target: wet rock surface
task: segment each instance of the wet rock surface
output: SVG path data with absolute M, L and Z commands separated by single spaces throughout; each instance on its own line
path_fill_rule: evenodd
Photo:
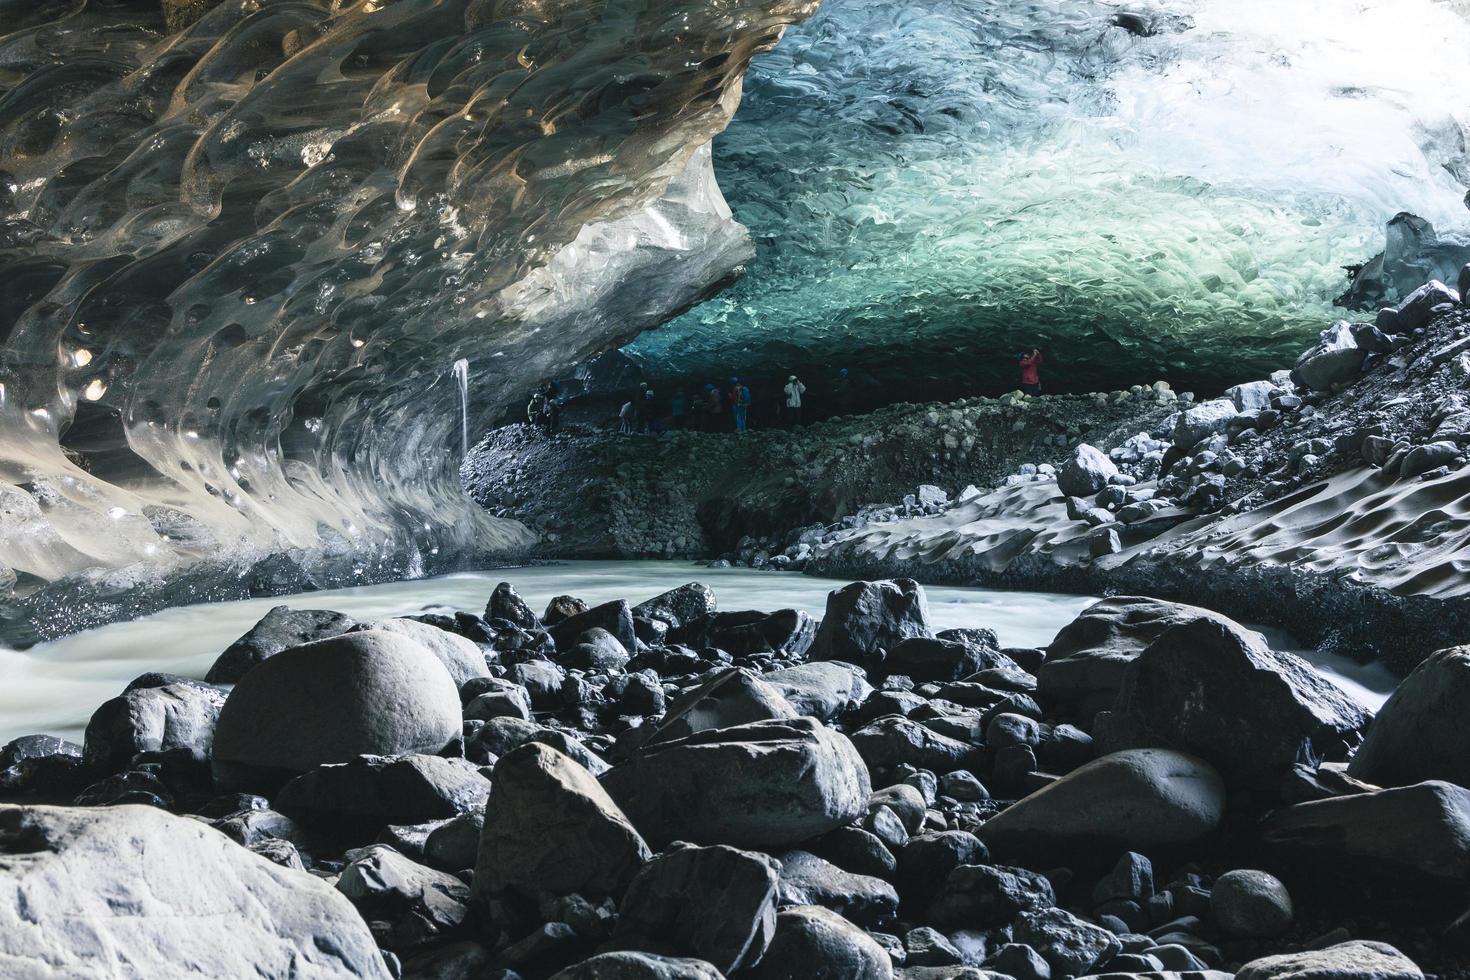
M 146 827 L 147 851 L 128 850 L 128 882 L 103 883 L 95 866 L 45 876 L 43 917 L 134 888 L 209 891 L 200 908 L 259 908 L 262 875 L 281 889 L 229 950 L 191 951 L 211 933 L 148 920 L 160 897 L 140 897 L 129 917 L 163 954 L 218 958 L 268 974 L 309 929 L 321 957 L 351 960 L 357 976 L 573 978 L 1054 978 L 1097 975 L 1334 976 L 1362 956 L 1395 977 L 1456 974 L 1470 830 L 1470 790 L 1446 779 L 1381 788 L 1348 775 L 1363 717 L 1318 686 L 1319 677 L 1222 616 L 1141 596 L 1106 600 L 1085 611 L 1047 651 L 1003 651 L 985 629 L 930 635 L 922 585 L 872 581 L 834 591 L 824 645 L 856 661 L 814 660 L 808 646 L 738 652 L 620 639 L 575 617 L 616 625 L 627 614 L 681 628 L 712 616 L 713 594 L 692 585 L 643 607 L 562 599 L 538 618 L 497 588 L 490 620 L 433 614 L 406 631 L 362 630 L 285 648 L 251 666 L 231 691 L 160 675 L 140 676 L 123 696 L 225 699 L 212 742 L 177 722 L 178 746 L 120 738 L 113 723 L 95 751 L 40 736 L 0 748 L 11 806 L 0 805 L 0 884 L 37 896 L 36 855 L 62 851 L 36 820 L 106 839 Z M 1123 660 L 1113 704 L 1096 711 L 1111 683 L 1041 684 L 1050 656 Z M 25 977 L 58 955 L 34 930 L 9 929 L 0 940 Z M 485 672 L 457 686 L 419 627 L 452 635 L 462 664 L 472 645 Z M 1407 686 L 1397 708 L 1451 733 L 1458 703 L 1420 695 L 1421 682 Z M 559 617 L 577 643 L 523 642 L 527 631 Z M 596 630 L 628 656 L 584 660 L 585 636 Z M 49 809 L 26 802 L 80 780 L 70 807 Z M 1378 762 L 1410 780 L 1419 774 L 1397 748 Z M 1427 661 L 1423 676 L 1458 669 L 1451 650 Z M 486 716 L 485 698 L 503 698 L 519 710 Z M 1162 657 L 1165 683 L 1139 685 Z M 242 771 L 257 778 L 254 795 L 235 789 Z M 659 698 L 630 700 L 634 680 Z M 219 869 L 202 885 L 193 865 Z M 307 920 L 291 909 L 317 901 Z M 364 751 L 388 741 L 397 754 Z M 1365 915 L 1364 894 L 1383 896 Z

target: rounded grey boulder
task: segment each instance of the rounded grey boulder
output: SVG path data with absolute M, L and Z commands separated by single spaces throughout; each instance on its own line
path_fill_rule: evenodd
M 456 685 L 439 660 L 423 646 L 401 635 L 380 631 L 367 631 L 341 635 L 285 650 L 260 663 L 241 678 L 221 710 L 214 738 L 214 767 L 217 780 L 226 788 L 273 788 L 287 777 L 325 764 L 348 762 L 361 755 L 436 754 L 461 734 L 462 716 Z
M 1293 903 L 1285 886 L 1280 880 L 1266 872 L 1254 870 L 1233 870 L 1222 875 L 1215 881 L 1211 894 L 1211 912 L 1217 924 L 1228 935 L 1240 938 L 1266 938 L 1282 935 L 1290 926 L 1294 917 Z
M 724 980 L 723 975 L 713 966 L 705 961 L 687 958 L 675 958 L 638 952 L 621 951 L 600 954 L 556 973 L 550 980 Z
M 1205 761 L 1167 749 L 1136 749 L 1105 756 L 1085 765 L 1006 809 L 982 825 L 977 835 L 997 854 L 1012 856 L 1061 851 L 1074 854 L 1098 846 L 1141 851 L 1187 845 L 1207 837 L 1219 827 L 1225 807 L 1225 786 L 1219 774 Z
M 894 975 L 889 954 L 863 931 L 836 913 L 819 906 L 795 906 L 778 914 L 775 936 L 755 975 L 761 980 L 811 980 L 819 977 L 825 980 L 890 980 Z
M 484 655 L 477 644 L 467 638 L 419 621 L 405 618 L 393 618 L 362 625 L 358 631 L 379 630 L 404 636 L 420 644 L 437 658 L 449 673 L 458 688 L 474 679 L 490 677 L 490 673 Z
M 384 980 L 389 976 L 370 930 L 347 899 L 315 876 L 275 865 L 202 823 L 141 805 L 94 809 L 0 806 L 0 958 L 6 977 L 24 980 L 57 977 L 178 976 L 183 973 L 211 977 L 280 976 Z

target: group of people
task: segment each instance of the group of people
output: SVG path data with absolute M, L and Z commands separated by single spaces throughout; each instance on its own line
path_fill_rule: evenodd
M 732 377 L 727 388 L 708 382 L 695 395 L 682 388 L 676 389 L 665 404 L 650 384 L 645 381 L 619 411 L 619 431 L 628 433 L 659 432 L 669 428 L 708 432 L 723 431 L 746 432 L 752 424 L 752 414 L 758 403 L 750 385 L 741 377 Z M 777 399 L 775 416 L 778 425 L 793 427 L 801 424 L 806 384 L 795 374 L 789 376 Z
M 753 410 L 774 409 L 769 414 L 776 426 L 789 428 L 802 425 L 807 385 L 794 373 L 768 402 L 758 401 L 749 384 L 739 376 L 730 378 L 728 388 L 709 382 L 692 395 L 686 388 L 677 388 L 665 403 L 648 381 L 641 384 L 629 399 L 621 405 L 616 426 L 621 433 L 657 433 L 669 428 L 709 432 L 723 431 L 746 432 L 751 425 Z M 558 384 L 552 381 L 535 390 L 527 406 L 528 421 L 552 436 L 560 430 L 561 399 Z M 1022 391 L 1033 396 L 1041 393 L 1040 369 L 1044 359 L 1041 351 L 1035 347 L 1017 356 Z M 841 412 L 849 403 L 849 371 L 842 367 L 830 382 L 830 410 Z

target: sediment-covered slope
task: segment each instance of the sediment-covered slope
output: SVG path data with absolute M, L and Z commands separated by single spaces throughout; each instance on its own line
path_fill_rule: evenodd
M 1216 388 L 1278 368 L 1312 337 L 1347 283 L 1343 270 L 1382 249 L 1382 225 L 1400 211 L 1414 211 L 1445 233 L 1464 232 L 1467 167 L 1464 132 L 1470 98 L 1470 27 L 1453 5 L 1429 0 L 1297 0 L 1189 0 L 1120 4 L 1098 0 L 938 0 L 920 5 L 830 0 L 752 69 L 739 115 L 716 143 L 716 173 L 737 217 L 752 229 L 758 255 L 741 285 L 636 342 L 630 350 L 652 374 L 728 374 L 790 369 L 818 378 L 843 365 L 892 385 L 924 385 L 932 398 L 956 397 L 1014 381 L 1014 352 L 1040 342 L 1048 355 L 1047 380 L 1074 390 L 1120 387 L 1162 375 L 1181 388 Z
M 528 534 L 467 504 L 457 482 L 463 425 L 453 363 L 467 361 L 470 425 L 489 406 L 684 309 L 735 272 L 751 252 L 712 178 L 708 142 L 733 114 L 748 61 L 815 6 L 808 0 L 744 0 L 716 5 L 687 3 L 265 0 L 170 5 L 187 26 L 171 34 L 160 4 L 78 1 L 0 4 L 0 342 L 0 584 L 6 592 L 90 570 L 123 568 L 129 582 L 203 557 L 318 556 L 344 574 L 399 575 L 463 551 L 526 545 Z

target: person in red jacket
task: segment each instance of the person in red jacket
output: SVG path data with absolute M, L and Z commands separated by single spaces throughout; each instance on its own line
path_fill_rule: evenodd
M 1021 390 L 1026 394 L 1035 396 L 1041 394 L 1041 385 L 1039 375 L 1039 369 L 1043 362 L 1043 357 L 1039 349 L 1034 347 L 1019 360 L 1021 376 Z

